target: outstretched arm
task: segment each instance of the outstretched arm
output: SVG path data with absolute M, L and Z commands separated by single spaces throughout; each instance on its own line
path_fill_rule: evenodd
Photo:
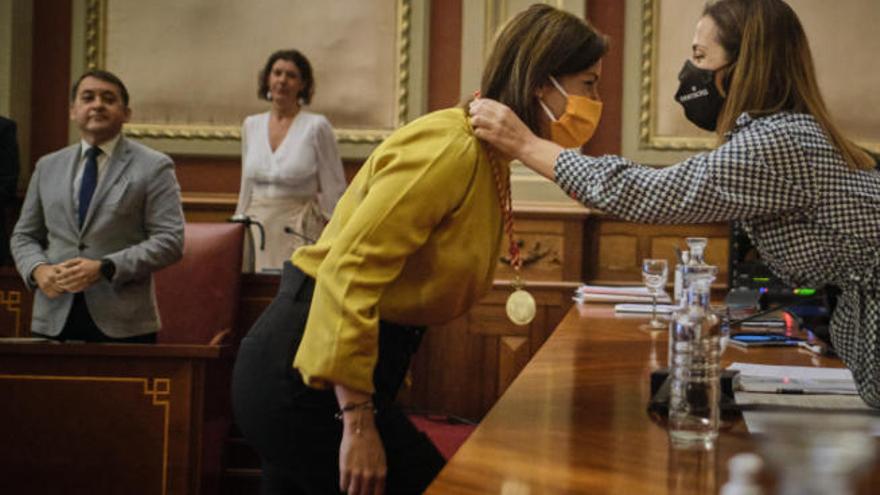
M 555 172 L 554 168 L 557 157 L 564 150 L 561 146 L 537 136 L 529 129 L 509 107 L 491 99 L 481 98 L 473 101 L 470 105 L 471 122 L 476 136 L 492 145 L 505 155 L 519 160 L 534 171 L 551 180 L 555 180 Z

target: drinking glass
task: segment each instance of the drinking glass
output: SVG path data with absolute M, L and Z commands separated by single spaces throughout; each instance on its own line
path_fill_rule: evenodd
M 667 282 L 668 276 L 668 264 L 666 259 L 644 259 L 642 265 L 642 274 L 644 283 L 652 297 L 652 308 L 651 319 L 649 323 L 649 328 L 658 329 L 666 328 L 666 324 L 657 317 L 656 306 L 657 308 L 657 296 L 665 293 L 664 288 Z

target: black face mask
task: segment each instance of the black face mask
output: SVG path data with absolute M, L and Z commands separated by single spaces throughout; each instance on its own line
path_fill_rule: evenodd
M 697 68 L 689 59 L 684 65 L 679 74 L 680 85 L 675 97 L 676 101 L 683 106 L 687 119 L 694 124 L 707 131 L 716 131 L 717 121 L 724 103 L 725 99 L 719 92 L 715 82 L 715 71 Z

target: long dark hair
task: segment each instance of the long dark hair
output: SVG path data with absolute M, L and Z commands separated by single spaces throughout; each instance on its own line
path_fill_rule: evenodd
M 840 151 L 850 168 L 865 170 L 874 168 L 875 162 L 869 155 L 843 135 L 834 123 L 819 90 L 811 50 L 800 20 L 788 4 L 782 0 L 719 0 L 706 4 L 703 16 L 708 16 L 717 24 L 719 41 L 732 63 L 729 93 L 718 121 L 717 132 L 721 136 L 732 129 L 738 116 L 745 112 L 753 116 L 768 115 L 782 111 L 810 114 L 816 119 L 836 148 Z

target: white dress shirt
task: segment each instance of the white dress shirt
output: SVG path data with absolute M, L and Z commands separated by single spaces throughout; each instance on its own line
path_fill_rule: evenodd
M 329 219 L 337 202 L 346 188 L 346 182 L 333 131 L 329 121 L 322 115 L 301 110 L 295 117 L 282 141 L 274 151 L 270 147 L 268 126 L 270 116 L 268 112 L 247 117 L 242 125 L 242 176 L 239 200 L 236 213 L 245 213 L 253 197 L 274 198 L 310 198 L 316 196 L 323 215 Z

